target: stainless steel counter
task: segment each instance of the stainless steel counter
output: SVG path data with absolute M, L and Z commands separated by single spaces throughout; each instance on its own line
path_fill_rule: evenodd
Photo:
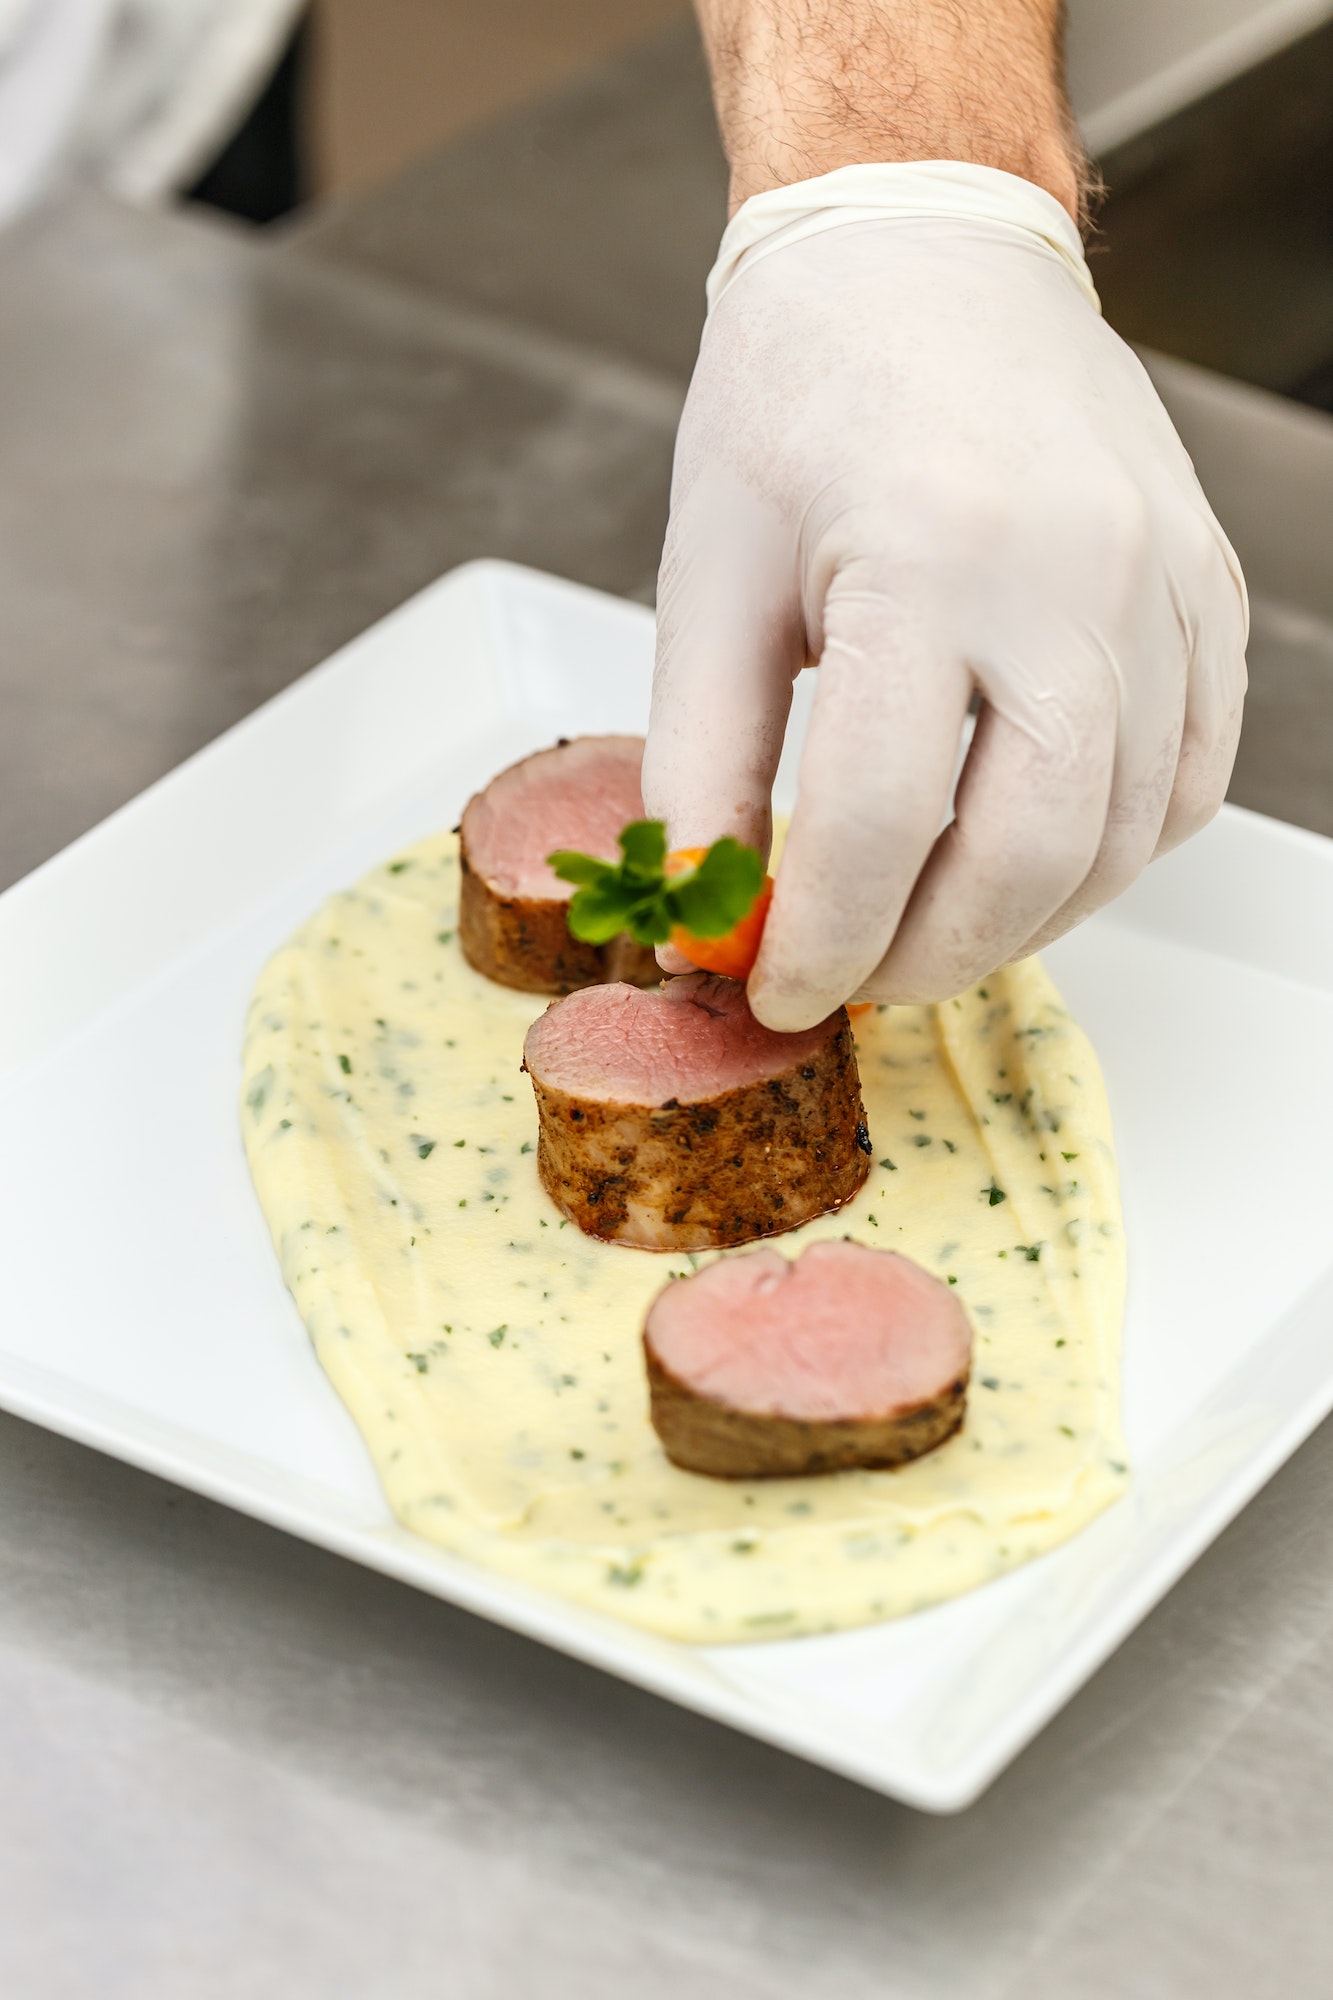
M 705 1995 L 816 2000 L 1323 2000 L 1333 1957 L 1333 1427 L 1319 1432 L 1131 1641 L 976 1808 L 948 1822 L 915 1815 L 441 1605 L 8 1418 L 0 1437 L 0 1991 L 19 2000 L 305 2000 Z M 618 333 L 614 360 L 510 300 L 367 269 L 336 252 L 88 202 L 40 215 L 0 248 L 0 876 L 20 873 L 439 570 L 484 548 L 643 595 L 651 586 L 680 378 Z M 1260 586 L 1254 723 L 1238 778 L 1242 798 L 1329 825 L 1333 652 L 1318 535 L 1333 496 L 1333 426 L 1166 366 L 1160 377 Z

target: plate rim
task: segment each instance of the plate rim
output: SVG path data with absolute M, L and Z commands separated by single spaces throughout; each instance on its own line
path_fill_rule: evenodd
M 712 1650 L 662 1639 L 453 1555 L 397 1526 L 358 1524 L 344 1517 L 355 1508 L 331 1488 L 299 1499 L 280 1490 L 296 1476 L 247 1455 L 0 1348 L 0 1408 L 491 1621 L 920 1810 L 951 1814 L 971 1804 L 1112 1654 L 1333 1408 L 1333 1360 L 1317 1391 L 1301 1399 L 1125 1585 L 1116 1600 L 1075 1632 L 1065 1652 L 1040 1670 L 976 1748 L 948 1769 L 912 1768 L 900 1755 L 855 1754 L 835 1731 L 779 1711 L 720 1676 L 697 1671 Z M 358 657 L 391 641 L 394 625 L 471 592 L 486 623 L 495 620 L 494 595 L 518 586 L 569 604 L 592 604 L 643 629 L 651 610 L 587 586 L 504 561 L 482 557 L 444 573 L 0 894 L 0 952 L 23 935 L 32 911 L 103 857 L 125 832 L 172 810 L 173 802 L 253 741 L 358 670 Z M 1232 805 L 1223 807 L 1220 822 L 1274 866 L 1284 851 L 1327 870 L 1333 895 L 1333 839 Z M 80 1021 L 41 1047 L 0 1060 L 0 1081 L 80 1031 Z M 1333 1301 L 1332 1265 L 1311 1292 L 1274 1326 Z M 96 1021 L 119 999 L 98 999 L 84 1019 Z M 216 938 L 225 921 L 204 925 L 203 936 Z M 153 976 L 131 980 L 120 999 Z M 1057 1548 L 1028 1569 L 1059 1557 Z M 1132 1504 L 1132 1492 L 1110 1512 Z

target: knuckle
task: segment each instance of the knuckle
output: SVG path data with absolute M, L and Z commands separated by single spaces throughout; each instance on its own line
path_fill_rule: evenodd
M 1182 761 L 1168 805 L 1156 851 L 1160 853 L 1187 840 L 1203 829 L 1216 815 L 1224 801 L 1230 770 L 1231 757 L 1229 751 L 1220 757 L 1191 757 Z
M 1234 597 L 1234 592 L 1222 561 L 1215 530 L 1210 518 L 1205 517 L 1196 509 L 1192 508 L 1186 511 L 1175 527 L 1176 560 L 1181 576 L 1188 586 L 1192 600 L 1198 602 L 1225 587 L 1227 598 Z
M 975 878 L 988 884 L 987 899 L 997 912 L 1015 900 L 1031 910 L 1052 909 L 1074 892 L 1093 867 L 1102 843 L 1103 820 L 1079 817 L 1058 822 L 1023 815 L 1005 826 L 994 841 L 986 841 L 984 853 L 970 857 Z
M 1104 457 L 1074 495 L 1066 496 L 1069 503 L 1064 514 L 1065 537 L 1096 548 L 1104 574 L 1111 578 L 1139 579 L 1156 546 L 1153 510 L 1148 497 L 1137 481 L 1115 459 Z

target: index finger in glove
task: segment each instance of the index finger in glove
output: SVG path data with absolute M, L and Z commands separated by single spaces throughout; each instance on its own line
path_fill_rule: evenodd
M 855 991 L 884 954 L 945 811 L 972 685 L 962 662 L 948 655 L 923 617 L 907 581 L 850 570 L 833 579 L 825 602 L 818 688 L 800 768 L 798 799 L 780 865 L 759 959 L 748 984 L 756 1018 L 775 1030 L 795 1030 L 818 1022 Z
M 728 834 L 756 847 L 766 858 L 771 838 L 771 791 L 783 743 L 795 676 L 805 662 L 805 644 L 795 599 L 789 532 L 758 497 L 739 483 L 703 475 L 673 510 L 659 586 L 657 657 L 642 779 L 646 811 L 666 822 L 672 847 L 706 845 Z

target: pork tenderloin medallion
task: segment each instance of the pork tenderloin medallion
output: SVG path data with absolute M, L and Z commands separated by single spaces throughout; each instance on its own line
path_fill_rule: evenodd
M 593 1237 L 651 1251 L 687 1251 L 730 1246 L 783 1232 L 839 1207 L 855 1194 L 866 1179 L 870 1148 L 850 1027 L 843 1008 L 812 1029 L 789 1035 L 772 1032 L 755 1020 L 740 982 L 701 973 L 670 980 L 655 993 L 619 983 L 577 992 L 551 1006 L 529 1030 L 523 1053 L 539 1110 L 538 1170 L 544 1186 L 564 1215 Z
M 498 983 L 523 990 L 561 994 L 610 980 L 655 985 L 661 977 L 653 952 L 623 933 L 600 947 L 573 938 L 566 924 L 573 886 L 559 880 L 546 863 L 547 854 L 567 847 L 612 861 L 618 856 L 618 837 L 625 824 L 645 816 L 641 793 L 642 737 L 599 736 L 564 740 L 505 769 L 467 803 L 459 826 L 461 877 L 458 929 L 463 954 L 475 969 Z
M 669 1283 L 649 1308 L 643 1338 L 654 1427 L 669 1459 L 683 1470 L 724 1478 L 792 1477 L 900 1465 L 940 1446 L 963 1422 L 972 1343 L 971 1327 L 956 1293 L 903 1255 L 845 1241 L 815 1244 L 790 1261 L 771 1249 L 719 1260 L 693 1276 Z

